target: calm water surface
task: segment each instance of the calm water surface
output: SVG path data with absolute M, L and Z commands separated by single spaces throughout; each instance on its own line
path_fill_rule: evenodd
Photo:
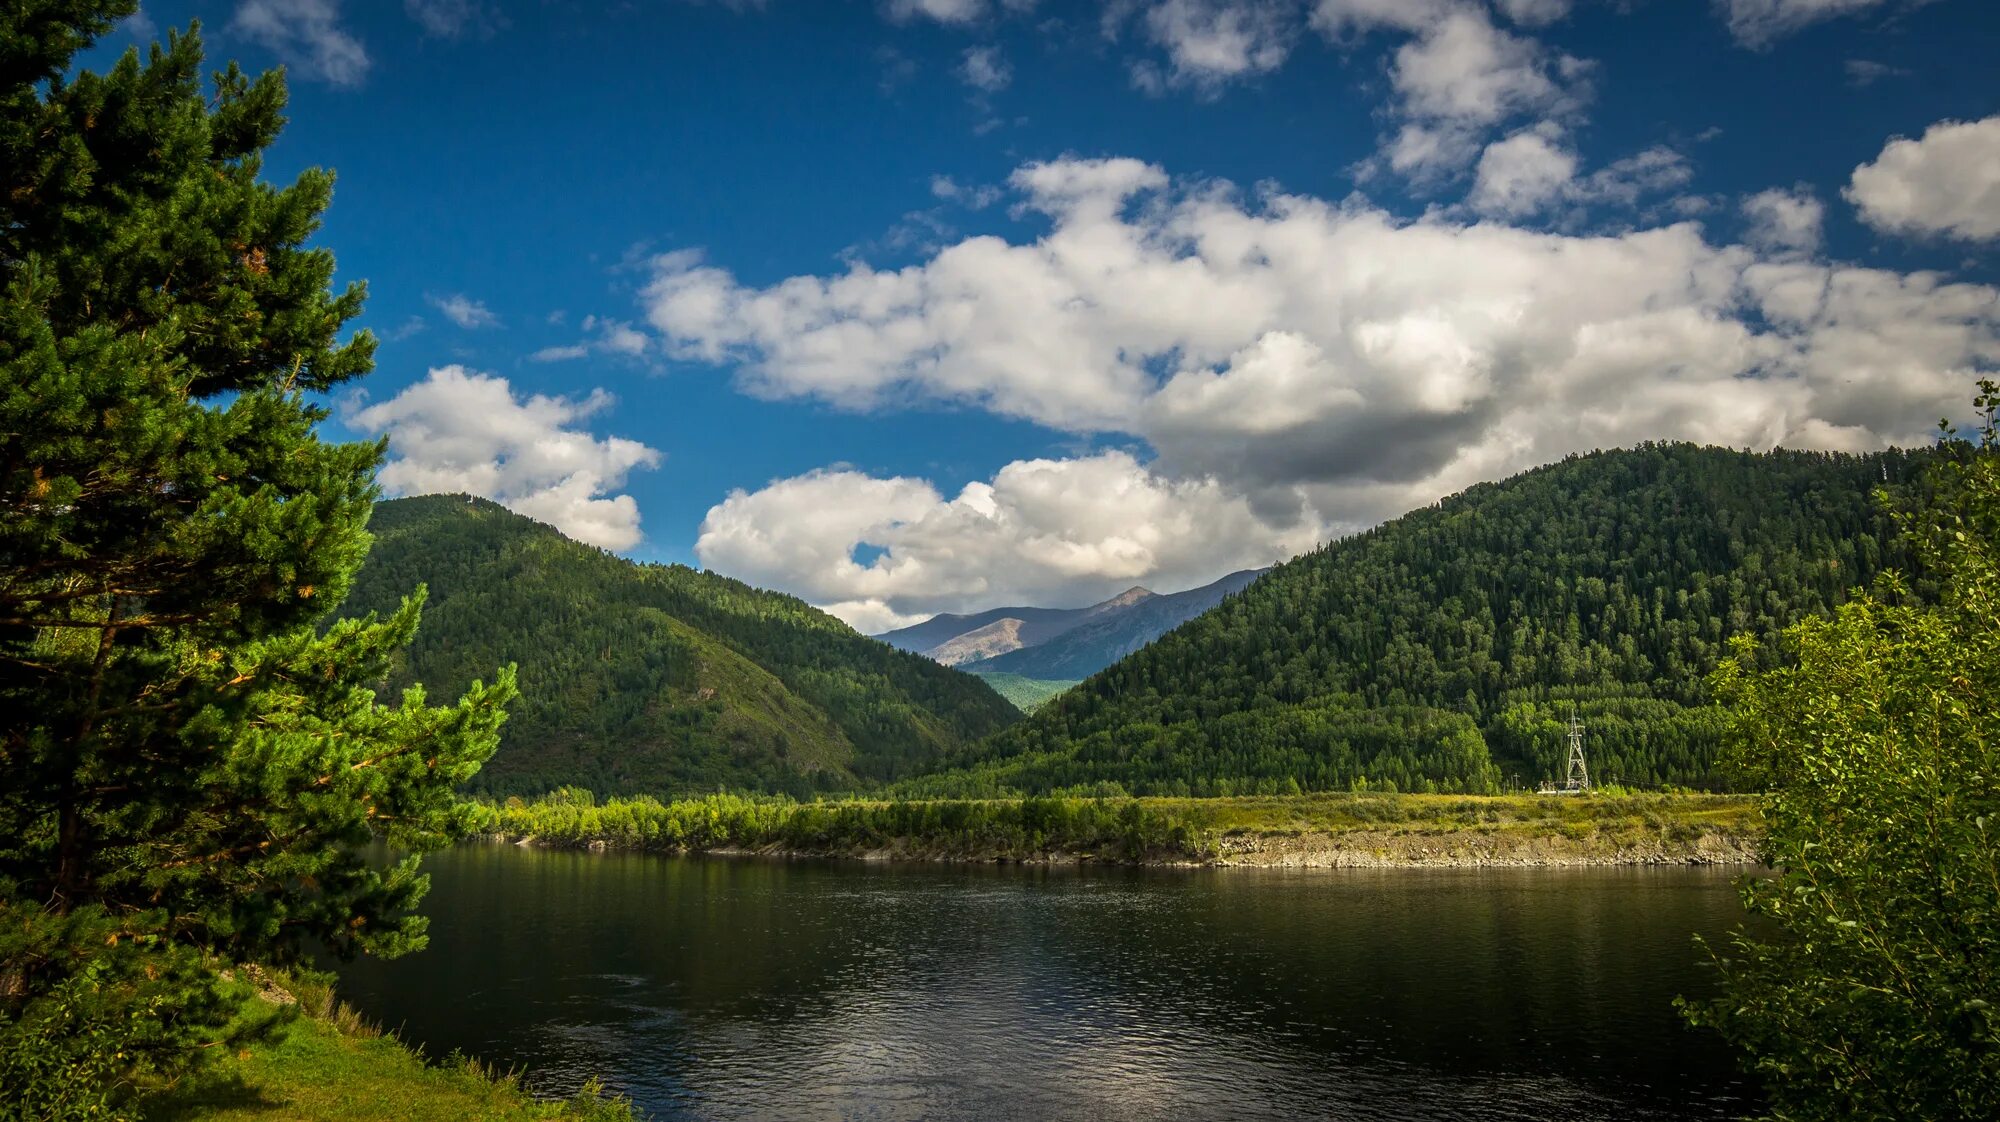
M 346 997 L 435 1056 L 458 1048 L 504 1066 L 526 1066 L 535 1089 L 561 1093 L 596 1075 L 658 1118 L 889 1119 L 1699 1119 L 1732 1117 L 1753 1103 L 1719 1044 L 1680 1025 L 1670 999 L 1712 988 L 1690 936 L 1724 934 L 1740 916 L 1727 874 L 1692 870 L 1162 870 L 882 865 L 572 853 L 471 845 L 432 857 L 431 949 L 396 963 L 360 963 L 344 972 Z

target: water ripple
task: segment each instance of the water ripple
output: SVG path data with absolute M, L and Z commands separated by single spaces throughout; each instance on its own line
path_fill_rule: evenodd
M 1680 1028 L 1669 1000 L 1707 987 L 1689 938 L 1727 930 L 1737 916 L 1726 878 L 1698 871 L 1318 872 L 1074 870 L 720 861 L 540 852 L 510 848 L 455 850 L 431 861 L 431 950 L 406 962 L 359 964 L 345 974 L 347 996 L 436 1055 L 458 1046 L 504 1066 L 526 1066 L 532 1088 L 559 1094 L 599 1077 L 663 1119 L 1151 1119 L 1556 1120 L 1725 1118 L 1753 1106 L 1716 1043 Z

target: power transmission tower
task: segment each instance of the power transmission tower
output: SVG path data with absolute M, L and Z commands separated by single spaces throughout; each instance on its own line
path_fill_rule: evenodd
M 1590 784 L 1582 746 L 1583 725 L 1572 711 L 1568 727 L 1569 749 L 1567 773 L 1563 788 L 1565 793 L 1583 793 L 1589 789 Z

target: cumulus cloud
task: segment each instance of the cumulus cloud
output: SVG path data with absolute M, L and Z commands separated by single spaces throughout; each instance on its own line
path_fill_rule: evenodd
M 352 86 L 361 83 L 371 63 L 363 43 L 340 26 L 339 0 L 242 0 L 231 19 L 229 30 L 273 50 L 297 76 L 321 79 L 335 85 Z
M 1871 447 L 1925 439 L 1931 422 L 1961 405 L 1971 377 L 2000 361 L 2000 308 L 1993 288 L 1800 259 L 1799 247 L 1715 244 L 1692 222 L 1589 236 L 1433 215 L 1406 221 L 1364 202 L 1275 193 L 1250 201 L 1214 182 L 1173 187 L 1162 169 L 1134 160 L 1073 158 L 1023 166 L 1009 180 L 1021 206 L 1048 218 L 1038 238 L 965 237 L 902 269 L 881 272 L 859 262 L 838 273 L 745 287 L 727 271 L 685 253 L 660 259 L 645 296 L 648 318 L 677 357 L 735 366 L 744 385 L 764 396 L 814 398 L 857 409 L 930 401 L 967 405 L 1073 432 L 1125 434 L 1151 444 L 1157 477 L 1212 481 L 1270 525 L 1363 526 L 1463 487 L 1579 451 L 1660 438 L 1740 446 Z
M 1525 130 L 1487 147 L 1480 157 L 1468 203 L 1480 213 L 1522 217 L 1541 210 L 1567 193 L 1575 179 L 1579 157 L 1564 143 L 1558 131 L 1546 129 Z
M 446 318 L 463 329 L 472 330 L 500 326 L 500 318 L 483 303 L 462 294 L 450 294 L 441 296 L 433 295 L 427 297 L 428 302 L 438 309 Z
M 752 582 L 783 587 L 820 604 L 863 631 L 880 632 L 937 612 L 1012 603 L 1088 603 L 1142 582 L 1173 590 L 1205 583 L 1224 571 L 1268 565 L 1313 545 L 1323 528 L 1302 520 L 1280 529 L 1253 511 L 1244 499 L 1212 480 L 1164 477 L 1120 450 L 1072 459 L 1018 461 L 947 499 L 928 481 L 902 477 L 880 478 L 849 470 L 819 471 L 774 482 L 754 492 L 736 490 L 708 512 L 695 550 L 704 565 Z M 862 547 L 874 547 L 865 563 L 854 556 Z
M 1862 221 L 1883 232 L 1938 236 L 1973 241 L 2000 238 L 2000 114 L 1973 122 L 1943 121 L 1931 126 L 1920 139 L 1897 138 L 1889 142 L 1874 161 L 1857 167 L 1842 195 L 1858 208 Z
M 608 320 L 597 320 L 594 325 L 600 334 L 594 346 L 605 352 L 635 358 L 643 356 L 649 348 L 650 340 L 644 333 L 623 322 Z M 594 326 L 588 317 L 585 324 L 587 330 Z
M 1519 113 L 1544 111 L 1564 97 L 1560 61 L 1538 42 L 1497 28 L 1482 9 L 1468 7 L 1452 11 L 1395 51 L 1390 80 L 1403 99 L 1403 110 L 1418 118 L 1488 125 Z
M 1813 254 L 1821 243 L 1824 206 L 1808 186 L 1801 184 L 1791 189 L 1773 188 L 1749 196 L 1742 204 L 1742 211 L 1749 224 L 1747 237 L 1751 244 L 1771 252 Z
M 1166 52 L 1167 66 L 1163 69 L 1147 61 L 1134 66 L 1134 83 L 1151 92 L 1161 92 L 1171 86 L 1187 86 L 1213 93 L 1228 81 L 1276 70 L 1287 58 L 1296 29 L 1296 5 L 1288 0 L 1159 0 L 1146 8 L 1141 20 L 1147 38 Z
M 1381 31 L 1408 37 L 1390 56 L 1389 77 L 1394 97 L 1388 113 L 1397 126 L 1383 145 L 1382 157 L 1396 174 L 1422 179 L 1457 174 L 1481 155 L 1486 138 L 1509 121 L 1530 120 L 1558 123 L 1575 116 L 1589 99 L 1589 63 L 1497 26 L 1489 9 L 1473 0 L 1319 0 L 1310 19 L 1313 26 L 1337 44 Z M 1522 2 L 1501 7 L 1523 24 L 1548 22 L 1567 13 L 1564 4 Z M 1530 140 L 1500 155 L 1525 155 Z
M 431 369 L 426 379 L 377 404 L 355 399 L 343 413 L 343 421 L 355 430 L 390 437 L 390 458 L 378 476 L 389 495 L 462 492 L 487 497 L 519 513 L 553 525 L 574 539 L 614 550 L 630 549 L 641 541 L 639 506 L 629 494 L 615 494 L 633 469 L 658 465 L 660 453 L 638 442 L 617 437 L 597 438 L 577 424 L 612 406 L 612 396 L 598 389 L 581 401 L 539 394 L 518 398 L 505 378 L 454 365 Z
M 1715 0 L 1715 5 L 1735 39 L 1742 45 L 1757 48 L 1765 47 L 1812 24 L 1882 6 L 1887 0 Z
M 1520 220 L 1543 214 L 1575 224 L 1588 206 L 1638 207 L 1650 197 L 1682 188 L 1691 180 L 1693 171 L 1684 154 L 1660 145 L 1615 161 L 1586 175 L 1578 174 L 1581 161 L 1561 127 L 1546 121 L 1486 146 L 1474 170 L 1474 183 L 1464 207 L 1483 216 Z
M 1571 195 L 1579 201 L 1617 204 L 1629 207 L 1638 205 L 1645 196 L 1680 189 L 1692 179 L 1693 171 L 1684 155 L 1669 147 L 1656 145 L 1631 156 L 1613 162 L 1588 176 Z

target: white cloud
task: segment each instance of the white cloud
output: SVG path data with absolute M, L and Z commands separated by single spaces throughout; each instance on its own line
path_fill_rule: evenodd
M 1944 121 L 1932 125 L 1919 140 L 1899 138 L 1890 141 L 1874 161 L 1857 167 L 1842 195 L 1857 207 L 1864 222 L 1882 232 L 1941 236 L 1973 241 L 2000 238 L 2000 115 L 1973 122 Z
M 1390 55 L 1389 77 L 1394 96 L 1387 115 L 1397 125 L 1383 144 L 1382 157 L 1393 172 L 1421 181 L 1459 174 L 1481 155 L 1488 136 L 1511 121 L 1529 120 L 1557 126 L 1574 118 L 1589 99 L 1589 62 L 1551 49 L 1533 37 L 1515 34 L 1496 25 L 1488 8 L 1474 0 L 1319 0 L 1311 19 L 1312 26 L 1335 43 L 1381 31 L 1408 36 Z M 1551 144 L 1524 139 L 1498 153 L 1485 200 L 1501 206 L 1503 162 L 1538 156 L 1536 174 L 1545 174 L 1561 156 Z M 1561 17 L 1564 5 L 1525 2 L 1505 7 L 1518 23 L 1533 24 Z M 1524 179 L 1517 186 L 1532 188 Z
M 1629 207 L 1638 205 L 1645 195 L 1671 191 L 1686 185 L 1692 178 L 1693 172 L 1685 157 L 1674 149 L 1656 145 L 1632 156 L 1615 161 L 1586 177 L 1573 194 L 1580 201 L 1616 204 Z M 1680 205 L 1695 200 L 1674 200 Z
M 1311 24 L 1328 37 L 1336 39 L 1351 33 L 1360 34 L 1386 29 L 1415 33 L 1437 22 L 1457 6 L 1460 0 L 1318 0 L 1311 17 Z
M 1545 121 L 1486 146 L 1475 169 L 1474 185 L 1465 203 L 1473 212 L 1488 216 L 1518 219 L 1551 212 L 1571 221 L 1578 217 L 1578 208 L 1593 205 L 1637 207 L 1647 196 L 1683 187 L 1692 177 L 1692 170 L 1683 154 L 1660 145 L 1616 161 L 1587 175 L 1578 175 L 1581 160 L 1571 146 L 1564 128 Z
M 1073 432 L 1125 434 L 1152 444 L 1157 478 L 1206 480 L 1243 499 L 1270 525 L 1363 526 L 1460 488 L 1576 452 L 1652 439 L 1684 439 L 1735 446 L 1862 447 L 1925 439 L 1931 422 L 1961 405 L 1974 372 L 2000 362 L 2000 308 L 1993 288 L 1797 260 L 1796 250 L 1710 243 L 1693 222 L 1589 236 L 1456 221 L 1446 212 L 1407 222 L 1365 203 L 1275 193 L 1252 205 L 1216 183 L 1175 190 L 1159 168 L 1135 161 L 1066 159 L 1021 167 L 1010 180 L 1023 208 L 1048 216 L 1047 231 L 1026 241 L 966 236 L 905 269 L 883 272 L 857 262 L 843 272 L 751 287 L 685 253 L 661 259 L 644 301 L 666 349 L 679 357 L 733 365 L 752 392 L 868 409 L 930 401 L 967 405 Z M 1634 157 L 1618 182 L 1660 171 L 1662 159 Z
M 1559 21 L 1568 15 L 1571 7 L 1571 0 L 1495 0 L 1496 7 L 1512 21 L 1523 26 L 1542 26 Z
M 1565 97 L 1558 61 L 1537 41 L 1496 28 L 1483 9 L 1467 7 L 1449 13 L 1395 51 L 1390 80 L 1403 101 L 1403 111 L 1421 119 L 1458 122 L 1476 126 L 1490 125 L 1522 113 L 1542 113 Z
M 586 332 L 593 332 L 596 336 L 574 344 L 545 347 L 529 355 L 530 361 L 541 362 L 571 361 L 586 357 L 593 353 L 610 354 L 633 359 L 645 357 L 654 343 L 650 337 L 625 322 L 589 315 L 584 318 L 580 326 Z
M 1480 213 L 1523 217 L 1540 211 L 1563 196 L 1575 179 L 1579 158 L 1563 141 L 1559 130 L 1533 129 L 1522 131 L 1488 146 L 1480 157 L 1468 203 Z
M 1296 32 L 1297 6 L 1289 0 L 1157 0 L 1146 9 L 1141 20 L 1147 37 L 1166 51 L 1168 66 L 1164 72 L 1146 62 L 1134 69 L 1135 82 L 1154 93 L 1170 86 L 1189 86 L 1212 93 L 1228 81 L 1275 70 L 1284 63 Z
M 426 34 L 441 38 L 456 38 L 470 34 L 487 35 L 498 29 L 502 18 L 490 5 L 479 0 L 405 0 L 405 13 L 420 25 Z
M 986 15 L 987 6 L 984 0 L 888 0 L 886 11 L 891 20 L 902 21 L 924 18 L 947 24 L 968 24 Z
M 999 48 L 995 46 L 970 47 L 964 51 L 958 73 L 962 81 L 976 90 L 985 93 L 995 93 L 1007 87 L 1012 79 L 1012 69 Z
M 708 512 L 695 550 L 704 565 L 754 583 L 782 587 L 821 605 L 865 632 L 885 630 L 936 612 L 1016 603 L 1091 602 L 1143 582 L 1171 591 L 1207 582 L 1224 571 L 1266 565 L 1312 546 L 1324 528 L 1304 521 L 1279 529 L 1214 480 L 1161 477 L 1123 451 L 1078 458 L 1010 462 L 988 482 L 972 482 L 948 500 L 924 479 L 872 477 L 852 470 L 827 470 L 776 481 L 754 492 L 735 491 Z M 853 556 L 865 544 L 881 551 L 864 565 Z
M 933 176 L 930 182 L 931 192 L 936 198 L 961 205 L 973 210 L 980 210 L 992 205 L 1004 196 L 1004 191 L 996 185 L 989 184 L 977 185 L 960 184 L 948 176 Z
M 355 86 L 362 81 L 371 63 L 363 43 L 340 26 L 340 5 L 338 0 L 242 0 L 230 21 L 230 30 L 274 51 L 297 76 L 322 79 L 334 85 Z
M 412 315 L 406 318 L 401 324 L 385 333 L 383 338 L 393 342 L 399 342 L 414 337 L 427 329 L 427 325 L 422 317 Z
M 500 319 L 484 303 L 461 294 L 450 294 L 442 296 L 429 295 L 426 299 L 448 319 L 461 328 L 471 330 L 500 326 Z
M 598 325 L 600 334 L 596 345 L 601 351 L 634 358 L 644 356 L 650 345 L 649 337 L 626 323 L 607 320 L 600 320 Z
M 431 369 L 426 379 L 377 404 L 355 399 L 342 414 L 345 423 L 356 430 L 390 437 L 390 458 L 378 475 L 383 488 L 391 495 L 461 492 L 488 497 L 519 513 L 552 524 L 574 539 L 611 549 L 630 549 L 641 540 L 637 502 L 629 495 L 615 494 L 633 469 L 658 465 L 660 453 L 638 442 L 616 437 L 596 438 L 576 424 L 612 406 L 612 397 L 600 389 L 581 401 L 542 395 L 517 398 L 506 379 L 454 365 Z
M 158 37 L 157 25 L 141 6 L 134 9 L 132 13 L 119 22 L 117 31 L 143 43 L 151 42 Z
M 1808 186 L 1802 184 L 1792 189 L 1772 188 L 1747 197 L 1742 204 L 1742 210 L 1749 223 L 1748 240 L 1753 245 L 1774 253 L 1796 253 L 1810 255 L 1816 252 L 1821 244 L 1824 206 Z
M 1715 5 L 1738 42 L 1749 47 L 1764 47 L 1809 25 L 1881 6 L 1889 0 L 1715 0 Z

